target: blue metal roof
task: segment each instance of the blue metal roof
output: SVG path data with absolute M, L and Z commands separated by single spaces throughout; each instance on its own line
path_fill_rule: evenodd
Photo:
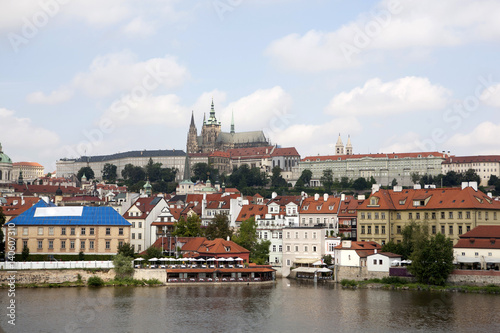
M 51 203 L 48 204 L 41 199 L 39 202 L 10 222 L 13 223 L 17 226 L 26 225 L 88 225 L 103 226 L 107 225 L 112 226 L 128 226 L 132 225 L 111 207 L 74 207 L 76 210 L 81 209 L 81 214 L 66 216 L 48 216 L 51 214 L 39 214 L 41 210 L 48 209 L 53 213 L 56 213 L 71 207 L 58 207 Z

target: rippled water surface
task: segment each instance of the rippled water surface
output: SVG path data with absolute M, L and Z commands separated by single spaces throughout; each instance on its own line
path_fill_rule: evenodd
M 299 283 L 280 279 L 275 285 L 246 286 L 226 285 L 217 286 L 205 285 L 196 286 L 152 287 L 58 288 L 44 289 L 17 289 L 16 294 L 16 327 L 7 324 L 7 290 L 0 289 L 1 327 L 7 332 L 319 332 L 403 332 L 421 331 L 426 332 L 500 332 L 500 295 L 470 294 L 442 292 L 392 291 L 366 289 L 356 290 L 345 290 L 334 284 Z

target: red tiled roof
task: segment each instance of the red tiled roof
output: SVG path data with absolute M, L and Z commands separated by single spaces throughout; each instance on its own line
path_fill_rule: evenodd
M 15 162 L 14 161 L 13 166 L 28 166 L 39 167 L 43 168 L 43 166 L 36 162 Z
M 221 255 L 225 256 L 230 255 L 237 255 L 241 253 L 248 253 L 251 252 L 233 242 L 225 240 L 220 238 L 210 241 L 203 237 L 196 237 L 184 245 L 181 250 L 186 251 L 196 252 L 202 255 L 207 256 L 214 256 Z
M 460 236 L 460 238 L 484 238 L 488 239 L 495 238 L 500 239 L 500 225 L 480 225 L 465 233 Z
M 16 193 L 23 193 L 27 191 L 38 194 L 55 194 L 59 186 L 47 185 L 25 185 L 13 184 L 8 187 L 13 187 Z M 65 195 L 70 194 L 85 194 L 85 192 L 79 188 L 71 186 L 65 186 L 60 188 Z
M 442 209 L 491 209 L 500 210 L 500 202 L 492 199 L 480 191 L 475 191 L 471 186 L 463 189 L 459 188 L 413 189 L 404 189 L 401 191 L 397 191 L 381 189 L 373 194 L 358 207 L 358 210 L 409 210 Z M 428 202 L 424 205 L 414 206 L 414 200 L 420 201 L 428 198 Z M 380 199 L 378 205 L 370 205 L 370 199 L 375 196 Z
M 443 153 L 435 152 L 419 152 L 415 153 L 394 153 L 388 154 L 384 153 L 374 154 L 365 154 L 343 155 L 339 155 L 317 156 L 308 156 L 302 159 L 303 162 L 328 161 L 328 160 L 335 161 L 340 160 L 355 159 L 370 158 L 374 159 L 378 158 L 387 159 L 394 159 L 415 158 L 422 157 L 420 158 L 434 157 L 432 158 L 439 157 L 444 159 Z
M 300 208 L 300 214 L 337 214 L 340 204 L 340 197 L 331 197 L 333 196 L 328 197 L 326 201 L 324 201 L 324 197 L 320 196 L 319 200 L 315 200 L 314 197 L 311 197 L 304 199 Z
M 64 202 L 72 202 L 93 201 L 104 201 L 99 198 L 100 197 L 90 196 L 75 196 L 71 197 L 63 197 L 62 200 Z
M 342 243 L 335 247 L 335 249 L 356 250 L 368 250 L 381 249 L 381 245 L 373 241 L 353 241 L 351 242 L 351 246 L 350 248 L 346 247 L 344 248 Z
M 231 155 L 227 152 L 217 151 L 212 152 L 209 156 L 212 157 L 222 157 L 229 158 L 230 156 Z
M 500 249 L 500 239 L 496 238 L 486 239 L 477 239 L 471 238 L 463 239 L 461 238 L 454 246 L 454 248 L 467 248 L 488 249 Z
M 295 147 L 288 147 L 286 148 L 275 148 L 271 154 L 271 156 L 295 156 L 300 158 L 300 154 L 297 151 Z
M 389 252 L 378 252 L 376 253 L 372 253 L 374 254 L 378 254 L 386 256 L 390 258 L 395 258 L 402 257 L 402 255 L 397 254 Z
M 143 198 L 138 198 L 130 208 L 122 216 L 126 219 L 145 219 L 156 205 L 160 201 L 153 205 L 152 202 L 157 198 L 153 197 L 147 197 Z M 132 207 L 136 207 L 143 213 L 139 216 L 130 216 L 130 211 Z
M 250 204 L 248 205 L 244 205 L 241 210 L 236 220 L 237 222 L 241 222 L 248 219 L 254 217 L 254 219 L 256 215 L 263 217 L 268 213 L 268 207 L 264 205 Z
M 6 197 L 7 202 L 6 205 L 2 206 L 3 211 L 6 217 L 7 216 L 15 217 L 23 213 L 30 208 L 35 204 L 41 200 L 37 197 Z M 14 205 L 14 201 L 17 200 L 17 204 Z M 24 204 L 22 203 L 24 199 Z
M 443 164 L 455 164 L 470 163 L 491 162 L 500 162 L 500 155 L 479 155 L 477 156 L 452 156 L 443 161 Z
M 357 212 L 358 206 L 362 204 L 365 200 L 358 200 L 353 198 L 355 197 L 351 196 L 346 196 L 346 199 L 340 203 L 340 208 L 338 214 L 339 221 L 342 218 L 352 218 L 357 217 Z

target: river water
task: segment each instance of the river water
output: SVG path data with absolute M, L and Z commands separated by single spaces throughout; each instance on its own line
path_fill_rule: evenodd
M 500 332 L 500 295 L 454 293 L 448 292 L 392 291 L 370 289 L 344 290 L 339 285 L 290 281 L 284 278 L 273 285 L 248 285 L 145 287 L 62 288 L 17 289 L 15 297 L 16 305 L 16 326 L 9 325 L 7 315 L 8 298 L 6 289 L 0 289 L 1 328 L 6 332 L 235 332 L 414 332 Z

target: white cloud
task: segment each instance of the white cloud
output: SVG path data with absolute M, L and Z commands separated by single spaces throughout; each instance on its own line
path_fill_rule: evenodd
M 379 149 L 379 153 L 390 153 L 397 152 L 395 153 L 408 152 L 420 152 L 424 150 L 427 150 L 425 145 L 420 137 L 420 135 L 414 132 L 407 132 L 401 135 L 395 135 L 391 136 L 385 140 L 385 145 Z
M 331 155 L 335 153 L 334 146 L 340 132 L 343 139 L 343 143 L 347 144 L 347 134 L 354 135 L 360 133 L 363 128 L 357 119 L 353 117 L 343 117 L 334 119 L 326 123 L 317 125 L 295 124 L 280 130 L 270 133 L 270 137 L 273 143 L 278 143 L 284 147 L 296 147 L 302 157 L 314 155 L 318 154 L 323 155 Z M 355 150 L 356 148 L 356 143 L 352 142 Z
M 290 95 L 279 86 L 268 89 L 260 89 L 247 96 L 243 97 L 236 101 L 229 103 L 222 111 L 219 116 L 226 131 L 229 130 L 232 114 L 234 110 L 235 128 L 237 132 L 252 130 L 263 129 L 272 130 L 277 127 L 281 127 L 290 123 L 290 118 L 294 116 L 289 114 L 292 103 L 292 99 Z
M 450 147 L 452 152 L 455 151 L 463 151 L 474 152 L 473 155 L 484 154 L 500 154 L 500 149 L 498 146 L 498 133 L 500 133 L 500 123 L 496 124 L 490 121 L 486 121 L 481 123 L 468 133 L 458 133 L 454 135 L 446 142 L 445 146 Z
M 16 112 L 4 108 L 0 108 L 0 132 L 2 136 L 2 144 L 5 152 L 12 158 L 18 154 L 17 151 L 22 150 L 24 155 L 38 156 L 40 149 L 46 149 L 49 147 L 53 147 L 59 143 L 59 136 L 55 133 L 42 127 L 40 127 L 35 124 L 28 118 L 21 118 L 16 116 Z
M 108 96 L 122 92 L 133 94 L 149 94 L 160 86 L 167 89 L 179 86 L 189 77 L 188 69 L 178 63 L 176 58 L 168 55 L 162 58 L 152 58 L 145 61 L 138 61 L 136 55 L 129 51 L 121 51 L 123 52 L 109 54 L 102 56 L 97 56 L 90 65 L 88 71 L 79 73 L 74 77 L 70 83 L 53 92 L 48 97 L 41 92 L 36 92 L 29 95 L 28 100 L 32 103 L 49 103 L 53 104 L 67 100 L 71 95 L 70 91 L 75 90 L 83 91 L 87 95 L 95 98 Z
M 448 90 L 441 86 L 431 84 L 427 78 L 415 77 L 405 77 L 389 82 L 383 82 L 378 78 L 371 79 L 366 82 L 363 87 L 357 87 L 348 92 L 343 92 L 335 96 L 331 101 L 325 110 L 326 113 L 337 115 L 347 114 L 354 115 L 378 115 L 399 114 L 409 112 L 427 110 L 434 110 L 444 108 L 448 102 L 451 94 Z
M 52 91 L 49 95 L 45 95 L 43 92 L 39 91 L 31 93 L 27 97 L 27 101 L 32 104 L 43 104 L 52 105 L 61 103 L 66 101 L 70 99 L 73 95 L 73 91 L 64 87 L 59 90 Z
M 500 84 L 497 84 L 486 88 L 483 92 L 480 97 L 481 101 L 488 105 L 500 108 Z
M 494 41 L 500 39 L 500 24 L 497 13 L 500 12 L 500 2 L 490 0 L 467 1 L 443 0 L 438 2 L 430 0 L 415 1 L 409 0 L 383 0 L 369 13 L 363 13 L 356 19 L 331 32 L 311 30 L 302 35 L 296 33 L 285 36 L 270 43 L 266 52 L 279 66 L 292 70 L 310 72 L 346 68 L 373 60 L 372 50 L 407 50 L 410 55 L 415 48 L 421 49 L 437 47 L 462 45 L 478 41 Z

